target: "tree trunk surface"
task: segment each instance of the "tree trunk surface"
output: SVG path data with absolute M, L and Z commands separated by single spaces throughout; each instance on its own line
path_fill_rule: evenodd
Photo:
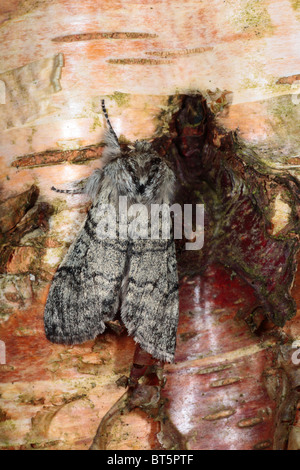
M 0 7 L 0 288 L 0 449 L 9 449 L 164 449 L 300 449 L 299 393 L 300 385 L 297 350 L 300 346 L 299 299 L 300 276 L 296 266 L 299 248 L 300 146 L 299 122 L 300 112 L 300 3 L 293 0 L 163 1 L 121 2 L 113 0 L 2 0 Z M 122 146 L 139 139 L 150 139 L 159 153 L 167 157 L 178 176 L 178 202 L 205 204 L 205 239 L 202 251 L 185 251 L 183 242 L 176 243 L 180 284 L 180 316 L 175 363 L 163 365 L 145 355 L 119 325 L 114 323 L 97 339 L 74 347 L 52 344 L 44 337 L 43 312 L 52 277 L 85 219 L 90 202 L 82 196 L 61 195 L 50 190 L 52 186 L 64 188 L 101 166 L 104 124 L 100 106 L 103 98 Z

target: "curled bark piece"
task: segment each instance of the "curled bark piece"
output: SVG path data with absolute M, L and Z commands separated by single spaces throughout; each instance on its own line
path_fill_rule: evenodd
M 39 193 L 38 188 L 34 185 L 32 185 L 29 190 L 25 191 L 18 195 L 10 198 L 0 204 L 0 229 L 1 233 L 5 233 L 12 229 L 17 225 L 29 209 L 33 207 L 38 197 Z
M 128 399 L 129 391 L 126 391 L 121 397 L 105 415 L 102 419 L 98 428 L 92 444 L 89 450 L 106 450 L 110 432 L 110 428 L 111 428 L 113 424 L 115 419 L 117 418 L 119 414 L 123 414 L 130 409 L 128 405 Z
M 38 118 L 51 112 L 50 96 L 55 93 L 61 90 L 60 79 L 64 60 L 62 52 L 48 58 L 44 58 L 17 68 L 6 72 L 0 75 L 0 80 L 5 83 L 7 100 L 0 108 L 0 117 L 2 128 L 7 129 L 23 125 L 27 122 Z
M 19 195 L 3 202 L 0 206 L 0 228 L 2 233 L 0 233 L 0 273 L 7 272 L 7 266 L 15 250 L 23 236 L 40 227 L 44 231 L 48 230 L 48 219 L 52 213 L 52 207 L 46 203 L 39 203 L 36 207 L 34 206 L 38 197 L 39 191 L 34 184 L 30 189 Z
M 298 405 L 300 398 L 300 373 L 299 366 L 292 363 L 293 350 L 290 344 L 286 344 L 279 347 L 278 361 L 279 370 L 278 371 L 276 400 L 277 404 L 276 427 L 274 435 L 274 450 L 286 450 L 293 423 L 294 424 Z
M 102 419 L 92 443 L 90 450 L 106 450 L 108 445 L 111 428 L 118 417 L 137 408 L 142 410 L 152 419 L 160 422 L 160 431 L 157 435 L 158 443 L 158 448 L 167 449 L 185 449 L 186 445 L 182 436 L 168 417 L 164 408 L 164 402 L 161 397 L 161 387 L 163 386 L 162 365 L 160 362 L 154 359 L 137 345 L 135 352 L 133 364 L 128 382 L 131 384 L 128 389 L 105 415 Z

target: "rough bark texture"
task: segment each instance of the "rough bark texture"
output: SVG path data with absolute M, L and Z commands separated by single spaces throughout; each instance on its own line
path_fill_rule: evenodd
M 285 0 L 192 2 L 161 1 L 126 2 L 126 9 L 119 1 L 16 0 L 0 3 L 0 104 L 1 125 L 0 284 L 0 340 L 5 343 L 6 363 L 0 365 L 0 445 L 2 449 L 88 449 L 92 444 L 96 448 L 117 449 L 182 448 L 197 449 L 299 449 L 299 373 L 292 359 L 300 333 L 299 315 L 299 276 L 296 272 L 299 230 L 299 49 L 299 2 Z M 139 138 L 151 138 L 160 153 L 167 154 L 179 177 L 179 201 L 206 204 L 205 243 L 201 252 L 184 252 L 182 242 L 177 245 L 181 279 L 180 294 L 181 311 L 177 342 L 176 364 L 161 368 L 135 349 L 135 344 L 117 324 L 95 341 L 70 348 L 51 344 L 43 336 L 43 310 L 52 276 L 84 219 L 89 202 L 77 196 L 63 198 L 50 191 L 52 185 L 59 187 L 90 174 L 101 163 L 103 123 L 99 103 L 103 96 L 122 145 Z M 118 402 L 125 412 L 121 417 L 116 411 Z

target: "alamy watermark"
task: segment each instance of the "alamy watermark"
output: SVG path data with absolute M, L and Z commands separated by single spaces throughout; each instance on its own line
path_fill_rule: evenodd
M 292 349 L 296 349 L 297 350 L 293 352 L 291 359 L 293 364 L 295 365 L 299 365 L 300 363 L 300 340 L 297 340 L 292 343 Z
M 5 84 L 1 79 L 0 81 L 0 104 L 6 104 L 6 88 Z
M 0 365 L 5 365 L 6 363 L 6 346 L 4 342 L 5 341 L 0 340 Z
M 174 239 L 182 239 L 184 234 L 185 239 L 190 241 L 185 244 L 186 250 L 199 250 L 203 247 L 204 241 L 204 204 L 185 204 L 183 208 L 178 203 L 171 206 L 167 204 L 152 204 L 149 206 L 142 204 L 136 204 L 128 205 L 128 201 L 127 196 L 120 196 L 118 211 L 113 204 L 101 204 L 97 207 L 99 211 L 97 215 L 98 222 L 96 232 L 98 238 L 103 239 L 111 238 L 128 239 L 149 239 L 153 240 L 162 239 L 170 239 L 172 235 L 171 213 L 173 216 L 173 233 Z M 195 212 L 195 216 L 193 220 L 193 209 Z

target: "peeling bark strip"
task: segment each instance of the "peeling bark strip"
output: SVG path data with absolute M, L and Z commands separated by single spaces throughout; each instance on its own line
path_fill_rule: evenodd
M 263 418 L 259 417 L 252 417 L 254 418 L 250 418 L 244 419 L 238 422 L 237 425 L 240 428 L 244 428 L 253 427 L 262 423 L 263 423 Z
M 53 42 L 70 42 L 85 41 L 103 39 L 142 39 L 155 38 L 159 35 L 150 33 L 128 32 L 92 32 L 90 33 L 84 33 L 61 36 L 52 39 Z
M 174 62 L 171 60 L 158 60 L 154 59 L 138 58 L 125 58 L 123 59 L 109 59 L 107 62 L 111 64 L 129 65 L 133 64 L 142 65 L 155 65 L 170 64 Z
M 272 442 L 269 440 L 265 441 L 263 441 L 256 444 L 255 445 L 253 448 L 255 450 L 264 450 L 270 448 L 272 446 Z
M 209 415 L 203 417 L 203 420 L 210 421 L 214 421 L 222 419 L 228 418 L 234 415 L 237 412 L 233 409 L 225 409 Z
M 300 79 L 300 74 L 296 74 L 296 75 L 287 76 L 285 77 L 281 77 L 281 78 L 277 80 L 276 84 L 287 84 L 292 85 L 295 81 L 299 81 Z
M 0 232 L 4 234 L 14 228 L 20 221 L 24 216 L 28 210 L 32 208 L 37 200 L 39 192 L 38 188 L 34 184 L 30 189 L 14 197 L 12 197 L 1 203 L 0 204 Z
M 53 86 L 54 90 L 54 92 L 59 92 L 62 88 L 60 82 L 62 68 L 64 65 L 64 58 L 62 53 L 58 53 L 54 58 L 53 68 L 51 73 L 50 80 Z
M 27 122 L 38 118 L 51 112 L 50 97 L 52 94 L 61 90 L 60 80 L 62 68 L 64 64 L 64 56 L 60 53 L 50 58 L 42 59 L 38 61 L 30 63 L 22 67 L 11 70 L 0 75 L 0 79 L 5 85 L 5 104 L 1 105 L 0 110 L 0 120 L 2 129 L 8 129 L 12 127 L 22 126 Z
M 213 47 L 197 47 L 199 48 L 185 49 L 181 50 L 151 51 L 146 52 L 146 54 L 150 55 L 159 56 L 165 58 L 171 57 L 174 58 L 189 55 L 202 53 L 213 50 Z
M 294 365 L 291 359 L 293 352 L 292 345 L 287 343 L 279 347 L 277 368 L 273 377 L 270 375 L 266 375 L 265 378 L 266 387 L 270 396 L 275 398 L 277 403 L 276 424 L 274 435 L 274 441 L 273 450 L 286 450 L 288 445 L 289 437 L 295 423 L 300 396 L 300 372 L 299 365 Z M 299 443 L 296 449 L 299 450 Z M 289 443 L 289 450 L 291 446 L 291 443 Z
M 50 205 L 46 203 L 40 203 L 34 208 L 40 191 L 34 184 L 30 189 L 18 195 L 7 200 L 0 204 L 0 273 L 9 272 L 9 264 L 13 255 L 18 249 L 18 245 L 23 236 L 40 227 L 45 232 L 48 228 L 48 219 L 52 213 L 52 209 Z M 38 265 L 35 257 L 34 262 L 36 266 Z M 30 249 L 32 247 L 25 247 Z
M 213 388 L 217 388 L 227 386 L 234 384 L 235 384 L 241 381 L 241 378 L 239 377 L 233 377 L 231 378 L 227 378 L 215 381 L 210 384 L 210 387 Z
M 211 374 L 222 371 L 233 368 L 232 367 L 231 363 L 227 365 L 223 365 L 210 367 L 202 369 L 196 372 L 199 375 L 206 375 Z
M 66 162 L 79 163 L 90 160 L 94 160 L 100 158 L 102 154 L 103 150 L 102 144 L 86 147 L 80 149 L 63 151 L 59 150 L 51 150 L 19 157 L 12 163 L 12 167 L 23 168 L 29 168 L 39 166 L 46 166 L 58 164 Z

